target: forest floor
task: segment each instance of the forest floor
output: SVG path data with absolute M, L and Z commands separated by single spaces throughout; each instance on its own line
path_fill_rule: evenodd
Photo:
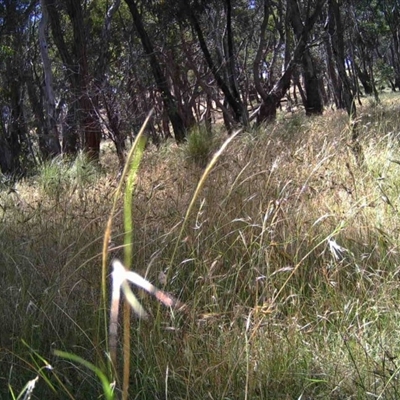
M 400 399 L 400 254 L 400 95 L 384 94 L 380 105 L 368 98 L 357 111 L 363 162 L 357 163 L 351 147 L 348 118 L 343 112 L 328 110 L 320 117 L 307 118 L 300 113 L 280 114 L 275 124 L 241 133 L 231 141 L 204 182 L 198 196 L 193 196 L 210 158 L 227 137 L 219 128 L 206 140 L 198 132 L 181 148 L 169 141 L 157 149 L 149 145 L 141 161 L 133 202 L 133 246 L 132 269 L 186 304 L 185 312 L 165 307 L 154 298 L 133 289 L 150 316 L 148 320 L 131 319 L 130 399 Z M 109 145 L 103 147 L 101 172 L 81 157 L 71 166 L 58 161 L 42 167 L 38 175 L 10 187 L 0 187 L 0 399 L 27 395 L 25 384 L 30 384 L 31 399 L 91 399 L 105 397 L 103 383 L 83 359 L 108 376 L 108 326 L 104 319 L 102 297 L 102 244 L 117 185 L 118 162 Z M 124 258 L 124 224 L 122 200 L 118 200 L 108 257 Z M 120 342 L 117 371 L 128 360 Z M 73 360 L 54 354 L 56 349 L 81 358 Z M 116 398 L 120 398 L 121 380 L 116 380 Z

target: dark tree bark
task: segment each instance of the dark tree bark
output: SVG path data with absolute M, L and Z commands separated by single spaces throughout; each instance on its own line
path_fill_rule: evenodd
M 232 92 L 228 84 L 222 76 L 219 71 L 219 69 L 213 60 L 204 37 L 203 32 L 201 28 L 198 20 L 195 14 L 191 8 L 188 10 L 189 19 L 198 39 L 200 47 L 202 51 L 208 66 L 210 69 L 219 87 L 223 93 L 225 97 L 226 101 L 233 113 L 235 121 L 244 125 L 248 124 L 247 110 L 245 110 L 243 104 L 240 100 L 240 95 L 238 100 Z
M 80 119 L 83 131 L 83 150 L 92 161 L 99 161 L 100 153 L 101 127 L 97 116 L 95 100 L 90 94 L 90 80 L 87 55 L 87 33 L 85 27 L 85 22 L 83 16 L 83 12 L 80 0 L 66 0 L 68 13 L 73 27 L 74 41 L 74 53 L 76 57 L 78 70 L 77 75 L 79 96 L 78 101 L 80 108 Z
M 0 132 L 0 169 L 3 174 L 13 174 L 17 172 L 19 168 L 18 159 L 15 158 L 15 155 L 9 144 L 5 130 L 2 129 Z
M 295 87 L 296 88 L 297 88 L 300 94 L 300 96 L 302 100 L 303 105 L 305 105 L 307 102 L 307 97 L 300 80 L 300 75 L 297 68 L 295 68 L 292 75 L 292 80 Z
M 8 120 L 5 124 L 2 120 L 2 129 L 0 133 L 0 165 L 2 174 L 17 175 L 25 173 L 22 160 L 23 152 L 22 142 L 21 139 L 25 134 L 22 130 L 26 129 L 20 104 L 19 88 L 13 85 L 17 93 L 13 94 L 10 104 Z
M 45 0 L 45 5 L 49 15 L 49 21 L 53 39 L 58 51 L 64 67 L 66 78 L 70 85 L 72 94 L 68 107 L 67 115 L 62 127 L 62 153 L 71 156 L 76 156 L 79 149 L 79 141 L 78 123 L 79 119 L 78 110 L 79 109 L 78 100 L 80 95 L 79 86 L 79 81 L 78 77 L 79 71 L 75 64 L 71 53 L 69 50 L 64 38 L 64 33 L 62 29 L 61 19 L 57 7 L 57 2 L 54 0 Z
M 326 60 L 328 76 L 328 84 L 332 90 L 333 99 L 337 109 L 345 109 L 345 105 L 343 101 L 342 92 L 342 86 L 339 82 L 339 78 L 338 78 L 335 65 L 335 61 L 333 56 L 332 47 L 330 41 L 329 36 L 326 35 L 324 39 L 325 45 L 326 56 Z
M 260 123 L 273 120 L 276 118 L 276 110 L 279 105 L 282 98 L 283 98 L 290 87 L 291 79 L 292 75 L 304 52 L 305 51 L 309 34 L 313 27 L 322 10 L 325 0 L 319 0 L 316 4 L 313 12 L 306 20 L 303 27 L 301 35 L 297 39 L 297 43 L 293 55 L 286 68 L 284 73 L 268 94 L 266 98 L 262 101 L 257 119 L 257 123 Z M 291 8 L 291 4 L 297 0 L 288 0 L 288 4 Z
M 188 80 L 188 72 L 187 63 L 177 63 L 176 60 L 179 59 L 179 55 L 175 48 L 171 48 L 164 52 L 165 65 L 165 69 L 172 84 L 172 87 L 178 108 L 178 111 L 183 120 L 184 125 L 187 130 L 189 130 L 195 125 L 196 121 L 193 112 L 193 106 L 199 93 L 197 89 L 198 82 L 192 85 Z
M 328 30 L 330 38 L 333 54 L 341 83 L 342 87 L 342 92 L 344 104 L 348 115 L 354 118 L 356 115 L 356 107 L 354 103 L 354 96 L 352 92 L 350 82 L 346 72 L 343 33 L 344 28 L 341 21 L 340 8 L 337 0 L 329 0 L 328 21 Z
M 39 40 L 40 50 L 43 66 L 45 84 L 43 94 L 44 94 L 45 114 L 44 123 L 46 127 L 42 141 L 43 142 L 41 147 L 44 158 L 53 158 L 61 153 L 61 149 L 57 124 L 56 108 L 55 103 L 55 98 L 53 90 L 53 77 L 50 58 L 48 52 L 47 36 L 48 24 L 48 14 L 46 5 L 44 0 L 41 0 L 42 17 L 39 26 Z
M 266 33 L 270 14 L 269 7 L 269 0 L 263 0 L 263 17 L 260 30 L 259 42 L 253 64 L 253 76 L 255 88 L 256 90 L 263 100 L 267 101 L 267 93 L 264 89 L 263 85 L 261 81 L 260 71 L 260 67 L 262 59 L 265 49 L 267 41 L 266 38 Z
M 101 90 L 106 79 L 107 68 L 110 56 L 109 45 L 110 38 L 111 32 L 111 22 L 115 14 L 118 10 L 120 5 L 121 0 L 114 0 L 108 9 L 106 15 L 101 35 L 101 42 L 102 46 L 99 50 L 99 56 L 98 60 L 96 64 L 95 79 L 97 87 Z
M 352 145 L 352 150 L 356 160 L 359 165 L 363 165 L 364 159 L 361 145 L 358 140 L 359 133 L 356 107 L 354 99 L 354 94 L 351 89 L 350 83 L 345 68 L 345 59 L 343 33 L 344 28 L 342 24 L 340 10 L 340 3 L 336 0 L 329 0 L 328 19 L 328 30 L 330 37 L 332 48 L 343 90 L 343 98 L 346 109 L 350 119 L 350 126 Z
M 182 118 L 178 111 L 178 108 L 175 100 L 168 86 L 168 84 L 155 53 L 151 42 L 143 23 L 141 16 L 134 0 L 125 0 L 131 13 L 133 20 L 144 50 L 149 58 L 151 69 L 158 88 L 161 94 L 163 102 L 174 131 L 176 141 L 180 143 L 184 141 L 186 136 L 186 128 Z
M 382 1 L 384 0 L 378 2 L 378 6 L 383 12 L 392 37 L 390 49 L 391 57 L 391 64 L 393 68 L 394 72 L 394 88 L 400 89 L 400 6 L 398 1 Z
M 32 67 L 32 71 L 30 76 L 26 76 L 26 82 L 27 92 L 33 115 L 35 116 L 34 126 L 38 139 L 39 150 L 41 154 L 43 160 L 48 160 L 52 158 L 46 139 L 48 136 L 48 127 L 45 120 L 45 116 L 43 104 L 44 94 L 41 86 L 42 83 L 33 70 L 33 65 Z
M 119 9 L 121 0 L 114 0 L 107 10 L 101 35 L 101 47 L 99 50 L 99 55 L 95 69 L 95 88 L 96 92 L 93 97 L 93 103 L 96 107 L 97 114 L 101 115 L 99 107 L 101 102 L 107 113 L 107 122 L 104 121 L 110 134 L 111 139 L 114 143 L 121 172 L 125 164 L 125 144 L 126 134 L 121 128 L 121 120 L 118 112 L 119 106 L 114 96 L 108 94 L 113 91 L 107 89 L 107 74 L 110 58 L 110 51 L 109 46 L 111 34 L 111 23 L 114 16 Z M 121 89 L 119 87 L 118 93 Z
M 229 132 L 231 126 L 235 125 L 236 122 L 226 106 L 227 105 L 225 97 L 222 104 L 220 98 L 220 97 L 217 91 L 215 90 L 208 84 L 207 79 L 210 78 L 208 71 L 199 71 L 199 67 L 193 58 L 193 55 L 189 49 L 192 46 L 186 42 L 184 36 L 183 32 L 181 30 L 181 38 L 182 48 L 186 57 L 188 64 L 189 68 L 193 71 L 197 79 L 198 84 L 201 88 L 206 96 L 207 100 L 207 107 L 210 112 L 211 106 L 211 101 L 214 101 L 217 107 L 222 110 L 224 122 L 226 127 Z M 204 66 L 204 69 L 207 70 L 207 66 Z M 208 113 L 208 117 L 211 116 L 209 111 Z M 201 114 L 198 110 L 197 114 L 200 115 Z
M 64 34 L 61 28 L 61 20 L 57 8 L 55 0 L 45 0 L 48 12 L 54 40 L 64 65 L 73 93 L 73 97 L 69 110 L 74 110 L 74 114 L 79 109 L 78 115 L 81 127 L 83 131 L 81 136 L 82 148 L 91 160 L 98 161 L 100 154 L 101 128 L 96 111 L 96 99 L 90 95 L 90 85 L 91 81 L 89 71 L 87 56 L 87 33 L 85 29 L 85 24 L 82 7 L 80 0 L 65 0 L 66 9 L 72 25 L 73 30 L 74 44 L 72 54 L 69 51 L 64 39 Z M 63 137 L 63 149 L 66 153 L 75 155 L 77 150 L 74 145 L 80 141 L 76 131 L 72 129 L 76 126 L 70 118 L 69 124 L 63 131 L 63 135 L 68 134 L 76 137 Z
M 1 83 L 0 98 L 1 102 L 0 106 L 0 164 L 1 172 L 7 174 L 15 176 L 21 176 L 27 173 L 33 158 L 31 141 L 27 131 L 29 131 L 25 113 L 25 86 L 28 73 L 24 47 L 27 43 L 27 35 L 26 24 L 35 5 L 35 1 L 28 4 L 20 4 L 14 1 L 7 1 L 2 6 L 3 15 L 0 34 L 4 34 L 6 48 L 10 49 L 9 53 L 4 53 L 0 62 L 3 74 Z M 0 48 L 5 43 L 1 42 Z
M 322 114 L 323 112 L 323 106 L 321 96 L 319 90 L 319 85 L 318 78 L 315 66 L 315 62 L 308 47 L 305 47 L 302 55 L 301 62 L 303 69 L 303 73 L 305 89 L 305 102 L 304 104 L 307 115 Z M 296 1 L 290 1 L 290 18 L 295 35 L 298 41 L 301 39 L 304 27 L 301 18 L 300 10 Z M 304 37 L 303 40 L 308 43 L 308 37 Z
M 75 156 L 79 148 L 79 137 L 77 133 L 78 131 L 78 119 L 79 121 L 78 102 L 74 100 L 68 105 L 67 112 L 62 127 L 62 148 L 63 154 L 70 156 Z
M 231 0 L 225 0 L 226 18 L 226 23 L 227 53 L 226 60 L 227 58 L 228 81 L 230 86 L 231 92 L 236 102 L 240 108 L 241 121 L 245 127 L 249 124 L 247 110 L 240 96 L 237 80 L 237 71 L 235 59 L 234 45 L 233 41 L 232 20 L 232 7 Z
M 353 85 L 359 98 L 360 94 L 359 82 L 360 81 L 364 89 L 366 95 L 371 95 L 374 91 L 374 84 L 369 66 L 373 64 L 373 57 L 374 47 L 377 47 L 377 42 L 373 44 L 374 40 L 360 25 L 359 20 L 355 10 L 355 5 L 353 1 L 350 1 L 347 7 L 349 11 L 351 27 L 350 35 L 352 39 L 349 44 L 350 52 L 352 61 L 351 65 L 351 69 L 353 76 Z
M 364 66 L 363 70 L 356 61 L 354 61 L 354 65 L 357 75 L 357 76 L 361 83 L 364 89 L 366 95 L 370 95 L 373 94 L 373 88 L 371 83 L 371 79 L 368 72 Z
M 11 110 L 11 121 L 9 127 L 8 138 L 9 147 L 12 153 L 14 167 L 12 172 L 19 174 L 23 174 L 26 172 L 21 162 L 21 158 L 27 160 L 29 153 L 29 147 L 27 135 L 27 131 L 28 131 L 23 110 L 22 84 L 23 80 L 19 72 L 14 69 L 12 76 L 12 81 L 10 86 L 11 90 L 11 96 L 10 100 Z

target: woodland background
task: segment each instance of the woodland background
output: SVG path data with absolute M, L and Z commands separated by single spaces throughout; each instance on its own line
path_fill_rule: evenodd
M 203 123 L 208 131 L 216 118 L 223 119 L 228 133 L 238 124 L 246 127 L 275 119 L 277 106 L 284 105 L 289 111 L 302 104 L 307 115 L 322 114 L 324 109 L 333 105 L 338 109 L 345 109 L 355 119 L 357 102 L 362 94 L 373 95 L 379 101 L 378 90 L 388 86 L 394 91 L 400 88 L 400 7 L 397 1 L 282 0 L 164 1 L 84 1 L 74 0 L 10 1 L 0 3 L 0 165 L 2 173 L 23 176 L 41 162 L 63 154 L 74 157 L 81 149 L 94 159 L 99 159 L 101 139 L 112 139 L 122 166 L 127 138 L 134 137 L 150 109 L 155 108 L 155 117 L 149 133 L 156 144 L 172 136 L 180 144 L 196 124 Z

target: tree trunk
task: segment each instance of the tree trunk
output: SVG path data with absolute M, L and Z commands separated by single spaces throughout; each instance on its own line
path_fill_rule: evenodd
M 261 26 L 260 31 L 259 41 L 255 58 L 253 64 L 253 72 L 254 84 L 256 91 L 260 95 L 263 100 L 267 100 L 267 93 L 264 89 L 263 85 L 261 81 L 260 71 L 260 67 L 263 55 L 265 50 L 266 44 L 266 32 L 268 24 L 269 16 L 270 16 L 269 9 L 269 0 L 264 0 L 263 5 L 263 18 Z
M 219 93 L 210 86 L 206 80 L 208 79 L 208 75 L 206 71 L 199 71 L 198 65 L 195 62 L 189 48 L 191 46 L 186 43 L 184 35 L 181 29 L 181 38 L 182 48 L 186 57 L 189 66 L 195 74 L 198 84 L 203 90 L 210 102 L 214 101 L 217 107 L 222 110 L 223 114 L 223 118 L 227 129 L 229 132 L 231 126 L 235 125 L 236 122 L 233 117 L 231 112 L 227 108 L 224 104 L 226 104 L 226 98 L 224 98 L 223 103 L 221 103 Z M 206 65 L 203 69 L 207 70 Z
M 19 166 L 17 163 L 19 159 L 15 159 L 13 152 L 4 134 L 4 132 L 0 132 L 0 169 L 2 173 L 7 175 L 9 174 L 13 174 L 17 171 Z
M 7 135 L 8 147 L 12 155 L 12 170 L 8 172 L 15 174 L 23 174 L 26 172 L 21 160 L 22 159 L 26 160 L 28 158 L 27 129 L 25 118 L 22 105 L 23 101 L 21 94 L 21 81 L 17 78 L 18 74 L 16 71 L 10 86 L 11 92 L 10 106 L 11 108 L 11 119 Z
M 67 48 L 64 38 L 64 34 L 61 28 L 61 23 L 55 0 L 44 0 L 47 7 L 54 40 L 63 61 L 64 66 L 68 72 L 68 78 L 71 84 L 74 97 L 72 102 L 76 104 L 70 105 L 70 109 L 76 109 L 76 105 L 79 105 L 79 112 L 78 116 L 82 130 L 81 139 L 83 150 L 91 160 L 98 161 L 100 154 L 101 128 L 96 111 L 96 99 L 91 97 L 90 90 L 90 81 L 86 47 L 87 35 L 82 7 L 80 0 L 65 0 L 67 12 L 72 23 L 74 44 L 73 49 L 74 60 Z M 74 151 L 75 145 L 79 141 L 77 137 L 77 132 L 72 130 L 76 125 L 69 120 L 68 128 L 63 131 L 63 148 L 69 151 Z M 65 137 L 64 134 L 75 136 L 70 138 Z M 64 147 L 64 140 L 66 144 Z
M 153 48 L 152 44 L 143 24 L 142 18 L 138 10 L 134 0 L 125 0 L 129 8 L 137 31 L 145 51 L 149 58 L 151 69 L 158 88 L 161 94 L 163 102 L 174 131 L 176 141 L 180 143 L 184 141 L 186 136 L 186 128 L 182 118 L 178 111 L 178 108 L 174 98 L 171 93 L 166 79 L 163 73 Z
M 237 71 L 235 59 L 233 39 L 232 24 L 232 7 L 231 0 L 225 0 L 226 16 L 227 48 L 227 53 L 226 57 L 227 61 L 228 79 L 232 94 L 240 108 L 241 120 L 242 124 L 246 127 L 249 123 L 248 118 L 248 113 L 246 108 L 244 104 L 241 99 L 238 87 L 237 80 Z
M 57 8 L 57 4 L 55 0 L 44 0 L 49 17 L 49 21 L 52 33 L 52 36 L 62 61 L 66 74 L 66 78 L 69 82 L 71 87 L 71 100 L 68 105 L 68 109 L 66 117 L 62 127 L 62 153 L 71 156 L 76 156 L 79 149 L 79 139 L 78 126 L 79 116 L 77 111 L 78 107 L 77 102 L 80 95 L 78 78 L 79 70 L 74 63 L 72 56 L 68 49 L 67 45 L 64 39 L 64 33 L 62 29 L 61 19 Z
M 387 2 L 382 1 L 379 7 L 383 7 L 383 10 L 385 17 L 386 22 L 389 27 L 392 37 L 392 42 L 390 46 L 391 58 L 391 62 L 394 72 L 394 87 L 400 89 L 400 14 L 399 5 L 397 1 L 393 1 Z
M 214 62 L 210 53 L 201 28 L 199 23 L 192 9 L 190 8 L 189 13 L 190 20 L 193 28 L 196 33 L 201 49 L 203 53 L 208 66 L 210 69 L 219 87 L 223 93 L 230 110 L 232 110 L 235 121 L 241 123 L 245 125 L 248 123 L 247 110 L 245 110 L 241 102 L 237 100 L 231 91 L 227 82 L 224 80 L 219 72 L 219 69 Z
M 306 96 L 306 103 L 305 105 L 306 115 L 321 115 L 323 112 L 323 107 L 321 95 L 319 89 L 319 82 L 314 63 L 314 61 L 308 49 L 304 53 L 302 62 L 303 64 L 304 80 Z
M 352 93 L 349 80 L 346 72 L 345 65 L 344 43 L 343 36 L 343 27 L 341 21 L 339 4 L 338 4 L 337 0 L 329 0 L 329 11 L 328 31 L 330 36 L 331 44 L 336 65 L 342 85 L 342 89 L 344 104 L 348 114 L 351 118 L 356 116 L 356 108 L 354 102 L 354 97 Z
M 370 95 L 373 93 L 373 89 L 371 84 L 371 80 L 369 75 L 366 69 L 361 69 L 357 62 L 354 61 L 354 65 L 358 78 L 363 86 L 366 95 Z
M 321 96 L 319 90 L 319 83 L 314 61 L 309 48 L 305 47 L 303 52 L 301 62 L 302 62 L 306 99 L 305 105 L 306 115 L 322 114 L 323 110 L 323 106 Z M 303 35 L 303 23 L 301 20 L 300 10 L 296 1 L 290 1 L 290 18 L 297 41 L 301 40 L 301 36 Z M 308 40 L 308 36 L 304 36 L 303 39 L 306 43 Z
M 77 134 L 78 119 L 79 119 L 77 110 L 78 106 L 77 102 L 73 101 L 68 107 L 67 113 L 62 125 L 62 153 L 68 156 L 74 156 L 77 154 L 79 147 L 79 137 Z
M 110 57 L 109 45 L 111 34 L 111 23 L 114 16 L 117 12 L 120 6 L 121 0 L 113 0 L 113 1 L 107 10 L 101 35 L 101 41 L 102 45 L 99 51 L 99 55 L 94 75 L 95 75 L 95 82 L 96 92 L 93 98 L 93 102 L 96 106 L 96 111 L 98 115 L 100 115 L 99 104 L 101 98 L 104 108 L 106 109 L 108 122 L 107 127 L 109 131 L 117 153 L 121 172 L 125 164 L 125 143 L 126 135 L 123 130 L 120 129 L 120 119 L 117 110 L 118 106 L 115 105 L 115 101 L 108 95 L 110 92 L 107 88 L 107 73 Z
M 292 75 L 292 79 L 295 89 L 296 87 L 298 88 L 303 105 L 305 105 L 307 102 L 307 98 L 306 94 L 303 89 L 300 79 L 299 73 L 297 68 L 295 68 Z
M 100 91 L 103 85 L 106 78 L 107 68 L 109 60 L 109 44 L 111 32 L 111 22 L 113 17 L 118 10 L 120 5 L 121 0 L 114 0 L 108 9 L 106 15 L 101 35 L 101 41 L 102 45 L 98 52 L 100 52 L 98 60 L 95 75 L 96 85 Z
M 45 117 L 43 107 L 43 102 L 44 96 L 43 92 L 42 83 L 35 73 L 34 69 L 34 65 L 31 65 L 31 69 L 30 74 L 26 74 L 26 84 L 27 92 L 29 100 L 34 117 L 34 127 L 36 130 L 36 134 L 38 138 L 38 144 L 40 153 L 43 160 L 47 160 L 51 158 L 47 144 L 45 138 L 48 137 L 48 128 L 45 122 Z
M 303 26 L 301 35 L 299 35 L 293 56 L 289 62 L 284 73 L 268 94 L 266 99 L 263 99 L 257 119 L 258 124 L 266 121 L 270 121 L 276 119 L 276 109 L 279 105 L 281 100 L 285 95 L 288 89 L 290 88 L 291 78 L 297 64 L 305 50 L 309 34 L 322 10 L 325 0 L 319 0 L 316 5 L 313 14 L 309 17 L 307 19 Z M 287 0 L 290 2 L 294 2 L 297 0 Z
M 27 24 L 31 16 L 32 9 L 37 5 L 34 1 L 23 5 L 15 1 L 1 2 L 2 20 L 0 31 L 0 54 L 0 62 L 2 74 L 0 85 L 0 167 L 2 172 L 16 177 L 24 176 L 34 159 L 31 138 L 26 120 L 25 87 L 26 79 L 29 75 L 27 69 L 28 60 L 25 59 L 29 45 Z M 9 50 L 3 52 L 2 46 Z
M 83 12 L 80 0 L 67 0 L 67 10 L 71 20 L 73 28 L 75 50 L 75 54 L 77 58 L 78 68 L 78 73 L 77 77 L 79 84 L 79 102 L 81 113 L 80 121 L 82 125 L 83 131 L 82 143 L 84 152 L 86 153 L 89 159 L 98 163 L 100 156 L 101 127 L 97 116 L 96 109 L 97 104 L 95 104 L 96 99 L 90 95 L 90 82 L 87 55 L 86 41 L 87 33 L 85 29 L 85 24 L 83 16 Z
M 179 65 L 176 61 L 178 55 L 174 48 L 165 52 L 165 69 L 168 74 L 172 84 L 172 88 L 178 107 L 178 111 L 183 121 L 185 127 L 188 131 L 196 124 L 196 120 L 193 114 L 193 105 L 195 102 L 198 95 L 197 88 L 197 83 L 193 85 L 188 82 L 188 69 L 185 68 L 185 65 Z
M 45 86 L 44 95 L 45 111 L 45 120 L 46 128 L 44 138 L 44 145 L 45 157 L 52 158 L 60 154 L 61 150 L 57 125 L 57 118 L 56 113 L 55 98 L 53 90 L 53 78 L 50 59 L 48 53 L 47 37 L 48 15 L 47 8 L 44 0 L 41 0 L 42 16 L 39 26 L 39 37 L 40 51 L 43 65 Z
M 332 48 L 343 89 L 343 97 L 347 112 L 350 119 L 350 126 L 352 145 L 352 150 L 356 160 L 359 165 L 363 165 L 364 159 L 361 145 L 358 140 L 359 132 L 357 120 L 357 116 L 356 107 L 353 94 L 351 90 L 350 83 L 346 73 L 345 64 L 344 44 L 343 35 L 344 29 L 341 20 L 339 4 L 337 0 L 329 0 L 328 17 L 328 30 L 331 40 Z
M 326 56 L 326 61 L 328 72 L 328 84 L 332 89 L 333 99 L 337 109 L 344 109 L 345 105 L 342 98 L 342 85 L 340 85 L 337 74 L 335 66 L 335 62 L 333 57 L 332 46 L 327 35 L 324 40 L 325 44 Z
M 257 116 L 257 124 L 260 124 L 266 122 L 271 122 L 275 120 L 276 118 L 277 111 L 276 111 L 280 101 L 280 99 L 272 93 L 271 93 L 267 95 L 266 99 L 262 101 L 259 112 Z M 290 83 L 290 78 L 289 81 Z

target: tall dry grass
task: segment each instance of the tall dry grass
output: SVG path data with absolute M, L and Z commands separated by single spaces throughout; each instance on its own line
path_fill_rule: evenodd
M 183 149 L 169 143 L 159 150 L 147 149 L 141 163 L 132 205 L 133 229 L 132 265 L 134 270 L 187 305 L 186 312 L 168 308 L 134 288 L 134 292 L 151 318 L 131 321 L 129 399 L 297 399 L 398 398 L 399 312 L 399 185 L 399 102 L 395 96 L 386 96 L 382 105 L 368 104 L 361 109 L 359 125 L 366 164 L 360 169 L 351 151 L 346 115 L 328 110 L 323 117 L 308 119 L 297 114 L 279 119 L 278 123 L 238 135 L 222 154 L 193 202 L 193 195 L 205 169 L 198 155 L 210 152 Z M 31 398 L 95 398 L 104 393 L 97 373 L 84 365 L 53 355 L 57 348 L 91 363 L 110 378 L 103 310 L 99 308 L 101 293 L 101 262 L 102 240 L 117 183 L 111 170 L 78 190 L 72 185 L 63 185 L 62 196 L 45 190 L 33 180 L 19 183 L 14 191 L 2 190 L 0 197 L 1 211 L 0 245 L 2 305 L 1 309 L 0 360 L 2 396 L 20 393 L 26 382 L 39 376 Z M 112 230 L 110 255 L 123 259 L 124 219 L 118 212 Z M 222 132 L 214 135 L 213 146 L 225 141 Z M 124 352 L 120 341 L 118 363 L 123 364 Z M 115 397 L 120 397 L 121 383 L 116 380 Z M 113 155 L 107 153 L 103 158 L 108 166 Z M 192 200 L 191 213 L 186 213 Z

